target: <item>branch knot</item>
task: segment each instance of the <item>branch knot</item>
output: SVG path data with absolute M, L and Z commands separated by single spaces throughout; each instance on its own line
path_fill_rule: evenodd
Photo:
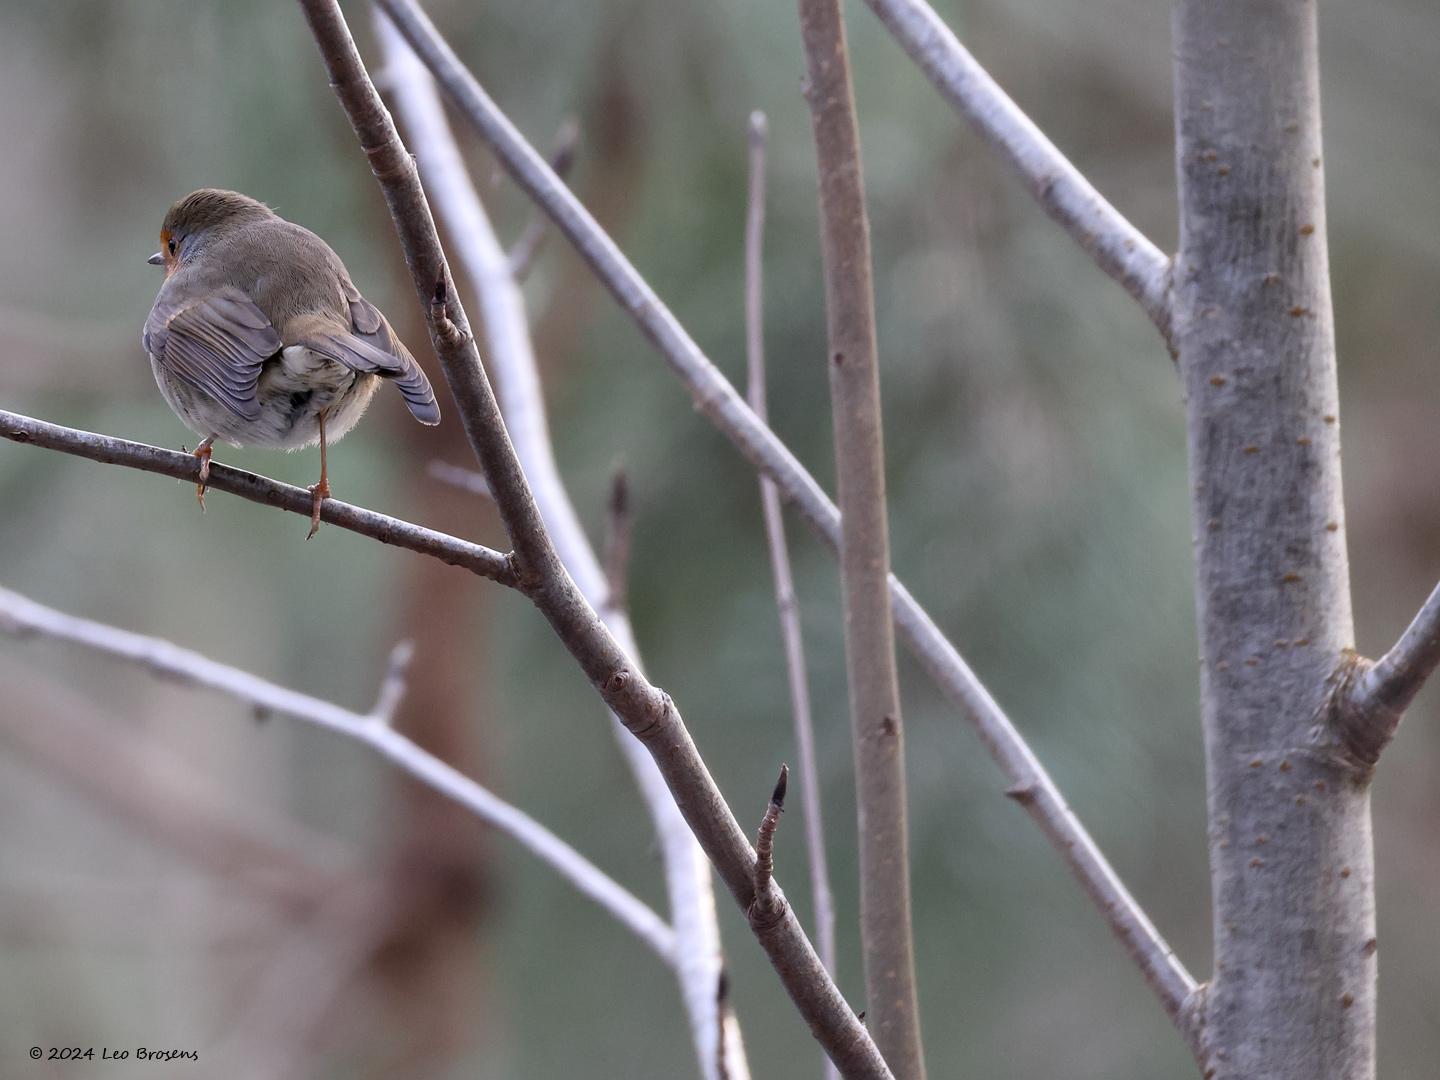
M 1384 749 L 1394 736 L 1404 711 L 1395 709 L 1381 697 L 1369 692 L 1369 678 L 1375 667 L 1374 662 L 1347 649 L 1327 681 L 1328 689 L 1316 712 L 1314 734 L 1317 741 L 1328 745 L 1338 762 L 1363 780 L 1369 779 Z

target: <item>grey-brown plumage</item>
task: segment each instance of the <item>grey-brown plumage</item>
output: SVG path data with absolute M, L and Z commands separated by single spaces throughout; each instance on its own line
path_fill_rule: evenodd
M 260 202 L 233 191 L 202 188 L 172 205 L 161 228 L 161 250 L 149 260 L 166 268 L 166 279 L 144 326 L 143 339 L 160 392 L 183 422 L 203 439 L 198 453 L 208 462 L 209 445 L 217 438 L 233 445 L 293 449 L 321 443 L 323 476 L 316 486 L 315 523 L 327 489 L 324 447 L 342 437 L 359 420 L 381 380 L 394 382 L 415 419 L 430 426 L 439 422 L 439 411 L 430 382 L 378 309 L 359 294 L 338 256 L 315 233 L 281 218 Z

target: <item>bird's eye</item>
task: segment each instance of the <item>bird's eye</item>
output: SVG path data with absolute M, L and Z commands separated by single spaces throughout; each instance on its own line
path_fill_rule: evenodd
M 167 246 L 168 252 L 172 255 L 176 254 L 177 246 L 177 241 L 173 238 L 168 240 Z

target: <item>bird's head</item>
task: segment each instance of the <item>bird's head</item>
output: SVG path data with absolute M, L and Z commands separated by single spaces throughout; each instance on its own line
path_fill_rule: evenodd
M 238 192 L 208 188 L 191 192 L 171 206 L 164 219 L 160 232 L 161 249 L 147 259 L 150 264 L 165 267 L 167 277 L 221 232 L 248 222 L 274 217 L 274 213 L 262 203 Z

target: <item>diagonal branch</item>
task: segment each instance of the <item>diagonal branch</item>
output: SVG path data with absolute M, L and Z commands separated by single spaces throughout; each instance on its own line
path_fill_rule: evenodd
M 521 844 L 647 944 L 666 964 L 674 962 L 673 933 L 658 915 L 540 823 L 433 756 L 373 716 L 356 713 L 329 702 L 285 688 L 162 639 L 134 633 L 48 608 L 8 589 L 0 588 L 0 631 L 22 637 L 36 635 L 70 643 L 141 666 L 153 674 L 219 692 L 268 713 L 286 716 L 344 735 L 370 747 L 412 777 L 442 793 Z
M 1105 273 L 1126 289 L 1169 342 L 1170 322 L 1168 283 L 1170 260 L 1113 206 L 1086 179 L 976 61 L 925 0 L 865 0 L 871 9 L 946 100 L 969 120 L 978 132 L 1014 169 L 1044 211 L 1073 237 Z
M 511 258 L 504 252 L 467 171 L 431 76 L 383 14 L 375 22 L 398 116 L 406 128 L 423 180 L 478 297 L 483 337 L 511 438 L 557 551 L 578 588 L 637 667 L 639 652 L 623 602 L 624 554 L 618 557 L 619 568 L 602 569 L 568 494 L 554 457 L 525 305 Z M 724 1033 L 723 1074 L 728 1080 L 742 1080 L 749 1075 L 737 1024 L 723 1022 L 715 991 L 721 968 L 720 940 L 710 867 L 646 749 L 617 723 L 613 727 L 656 830 L 677 941 L 677 970 L 700 1063 L 707 1077 L 715 1077 Z
M 113 464 L 191 482 L 198 482 L 199 461 L 192 455 L 57 425 L 0 409 L 0 437 L 109 464 Z M 506 554 L 404 521 L 328 498 L 322 506 L 321 520 L 389 545 L 425 554 L 513 588 L 519 583 L 514 568 Z M 227 466 L 212 463 L 207 487 L 309 517 L 313 498 L 308 491 Z
M 447 95 L 473 125 L 517 183 L 548 214 L 609 291 L 685 383 L 699 409 L 757 469 L 769 476 L 806 522 L 832 549 L 839 550 L 839 511 L 787 447 L 758 419 L 613 241 L 488 96 L 413 0 L 377 0 L 421 57 Z M 899 634 L 936 684 L 971 723 L 1008 780 L 1011 792 L 1034 818 L 1135 962 L 1173 1022 L 1182 1025 L 1181 1007 L 1196 984 L 1095 844 L 1027 743 L 951 643 L 894 574 L 890 578 L 892 613 Z
M 470 443 L 483 469 L 515 551 L 521 588 L 539 609 L 612 712 L 649 751 L 690 828 L 743 911 L 753 896 L 754 852 L 700 756 L 673 700 L 644 676 L 586 600 L 559 557 L 519 464 L 461 306 L 450 287 L 450 276 L 415 166 L 365 69 L 336 0 L 300 0 L 333 86 L 388 203 L 419 297 L 426 306 L 432 340 Z M 869 1036 L 822 965 L 789 907 L 780 919 L 751 927 L 811 1031 L 844 1072 L 858 1077 L 889 1077 L 890 1073 Z
M 888 1063 L 901 1080 L 923 1080 L 926 1074 L 920 1028 L 912 927 L 904 741 L 888 583 L 890 559 L 880 385 L 869 228 L 854 93 L 840 0 L 799 0 L 799 17 L 808 74 L 806 89 L 816 150 L 834 448 L 841 514 L 840 573 L 857 804 L 862 952 L 870 1027 Z

